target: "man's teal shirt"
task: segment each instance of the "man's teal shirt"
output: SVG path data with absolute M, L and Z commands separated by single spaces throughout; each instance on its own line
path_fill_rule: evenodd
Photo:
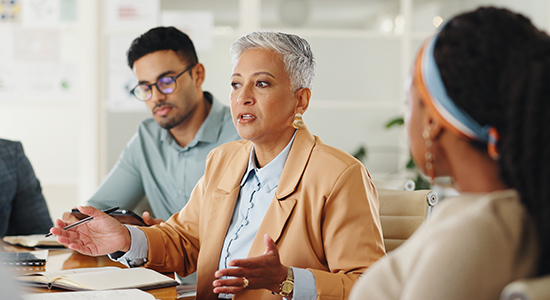
M 166 220 L 173 214 L 181 210 L 186 204 L 194 187 L 204 173 L 206 157 L 211 150 L 224 143 L 240 139 L 232 121 L 229 107 L 223 105 L 209 93 L 205 92 L 205 98 L 212 102 L 211 110 L 193 140 L 186 147 L 181 147 L 167 130 L 163 128 L 152 118 L 144 120 L 140 125 L 138 131 L 127 144 L 118 161 L 88 203 L 94 207 L 102 209 L 114 206 L 118 206 L 125 209 L 133 209 L 145 195 L 152 209 L 154 216 Z

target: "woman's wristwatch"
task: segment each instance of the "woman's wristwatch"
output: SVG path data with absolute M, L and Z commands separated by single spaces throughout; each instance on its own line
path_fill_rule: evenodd
M 272 292 L 272 294 L 277 295 L 279 295 L 283 297 L 286 297 L 293 293 L 294 285 L 294 276 L 292 268 L 288 267 L 287 268 L 287 277 L 280 285 L 280 292 L 278 293 Z

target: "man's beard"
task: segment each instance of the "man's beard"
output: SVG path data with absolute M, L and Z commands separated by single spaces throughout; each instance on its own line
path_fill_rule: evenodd
M 169 130 L 178 125 L 182 123 L 185 118 L 185 116 L 178 115 L 171 117 L 165 116 L 160 118 L 157 122 L 162 128 Z M 173 108 L 171 109 L 175 109 L 174 105 L 170 103 L 161 103 L 163 104 L 158 104 L 154 107 L 152 111 L 156 111 L 155 110 L 157 107 L 162 108 L 162 106 L 168 106 Z
M 159 122 L 158 122 L 161 127 L 167 130 L 169 130 L 179 125 L 184 121 L 185 117 L 183 116 L 177 116 L 172 118 L 171 118 L 164 120 L 164 119 Z

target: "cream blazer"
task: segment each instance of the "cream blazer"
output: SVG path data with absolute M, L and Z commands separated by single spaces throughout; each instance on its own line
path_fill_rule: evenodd
M 370 299 L 383 300 L 443 300 L 462 300 L 466 299 L 487 300 L 497 300 L 505 285 L 511 281 L 536 275 L 540 255 L 538 239 L 534 222 L 520 200 L 519 196 L 515 190 L 504 190 L 486 194 L 466 194 L 455 197 L 449 197 L 436 207 L 435 212 L 405 243 L 368 269 L 357 282 L 350 297 L 354 300 Z
M 266 251 L 263 239 L 264 234 L 269 234 L 277 244 L 282 265 L 309 269 L 314 275 L 319 299 L 346 299 L 354 283 L 365 269 L 385 254 L 379 215 L 379 205 L 377 192 L 366 169 L 363 164 L 345 152 L 326 145 L 318 137 L 314 137 L 305 127 L 297 133 L 283 170 L 277 190 L 255 237 L 248 257 L 260 256 Z M 189 202 L 181 211 L 159 226 L 142 228 L 148 239 L 149 250 L 147 267 L 163 272 L 175 271 L 183 277 L 197 270 L 197 299 L 217 299 L 217 295 L 213 293 L 214 272 L 218 269 L 220 254 L 239 192 L 241 180 L 246 170 L 252 143 L 248 141 L 238 141 L 219 146 L 208 155 L 205 173 L 194 189 Z M 282 299 L 267 290 L 256 290 L 248 289 L 235 295 L 234 299 Z

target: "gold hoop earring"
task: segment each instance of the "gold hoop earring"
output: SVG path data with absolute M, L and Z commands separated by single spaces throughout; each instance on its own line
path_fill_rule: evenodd
M 432 185 L 433 185 L 435 177 L 434 162 L 434 156 L 431 150 L 433 143 L 432 139 L 431 139 L 429 131 L 425 130 L 426 131 L 423 131 L 422 135 L 425 140 L 426 149 L 425 158 L 425 167 L 427 174 L 426 174 L 430 179 Z
M 304 123 L 302 119 L 302 114 L 300 113 L 296 113 L 294 117 L 294 120 L 292 124 L 293 128 L 298 129 L 300 129 L 304 124 Z

